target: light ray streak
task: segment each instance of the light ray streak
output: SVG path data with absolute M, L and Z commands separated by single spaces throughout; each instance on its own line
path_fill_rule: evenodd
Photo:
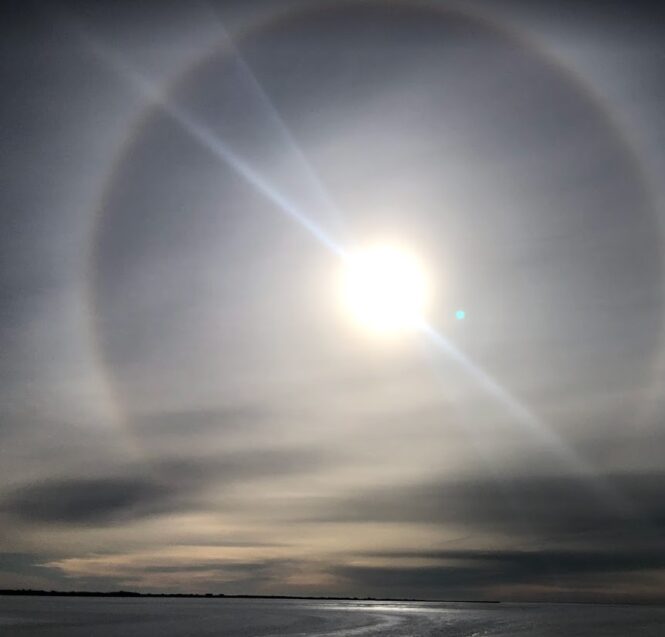
M 301 211 L 271 184 L 234 153 L 211 129 L 197 121 L 171 100 L 167 99 L 155 84 L 128 64 L 115 52 L 93 41 L 94 52 L 135 87 L 150 102 L 157 105 L 199 143 L 225 164 L 232 168 L 257 190 L 278 207 L 281 212 L 304 228 L 325 247 L 342 260 L 347 258 L 347 251 L 328 236 L 326 232 Z M 521 427 L 545 442 L 579 472 L 588 475 L 593 475 L 593 471 L 557 436 L 492 377 L 468 358 L 440 333 L 422 319 L 416 326 L 436 347 L 459 365 L 489 394 L 505 407 Z
M 611 510 L 625 514 L 636 514 L 635 508 L 627 499 L 600 476 L 591 464 L 583 458 L 552 430 L 550 426 L 521 403 L 490 375 L 477 365 L 462 352 L 448 339 L 421 318 L 414 326 L 423 334 L 441 351 L 454 361 L 490 395 L 506 408 L 513 417 L 513 423 L 518 425 L 531 436 L 547 444 L 547 448 L 558 456 L 569 468 L 586 481 L 596 494 Z
M 531 428 L 535 426 L 536 417 L 509 393 L 492 377 L 479 367 L 454 346 L 451 341 L 421 319 L 417 324 L 417 329 L 427 336 L 437 347 L 467 371 L 491 395 L 502 403 L 519 422 Z
M 287 125 L 259 80 L 226 28 L 216 9 L 208 5 L 215 18 L 217 26 L 226 47 L 231 53 L 235 62 L 249 85 L 251 91 L 260 104 L 266 117 L 274 126 L 284 146 L 290 149 L 300 168 L 324 208 L 333 219 L 338 231 L 341 227 L 343 220 L 342 214 L 334 203 L 329 191 L 305 154 L 302 148 Z
M 423 320 L 417 322 L 417 327 L 433 344 L 461 367 L 490 395 L 503 405 L 513 417 L 515 421 L 549 444 L 563 452 L 567 460 L 578 469 L 588 470 L 588 465 L 584 462 L 544 423 L 515 398 L 490 375 L 477 365 L 452 344 L 448 339 Z
M 336 242 L 317 224 L 303 212 L 274 186 L 234 152 L 208 127 L 192 118 L 184 109 L 166 97 L 159 87 L 125 61 L 118 53 L 87 36 L 86 40 L 94 54 L 133 86 L 147 100 L 160 108 L 182 127 L 191 137 L 246 180 L 253 187 L 274 204 L 281 212 L 304 228 L 328 249 L 341 258 L 346 256 L 345 250 Z
M 453 419 L 451 424 L 469 440 L 475 452 L 483 463 L 484 467 L 491 475 L 497 488 L 514 517 L 521 520 L 525 527 L 529 526 L 528 512 L 526 512 L 520 501 L 513 493 L 509 487 L 506 477 L 502 476 L 492 450 L 491 444 L 482 434 L 477 427 L 467 427 L 456 419 Z M 447 381 L 443 370 L 439 364 L 441 352 L 439 348 L 427 347 L 427 354 L 433 374 L 445 385 Z M 435 331 L 431 326 L 427 325 L 427 329 Z M 428 346 L 431 344 L 428 338 Z
M 348 258 L 347 250 L 330 238 L 323 229 L 305 214 L 272 184 L 235 153 L 208 127 L 197 121 L 181 107 L 166 97 L 157 84 L 135 69 L 115 51 L 86 34 L 85 39 L 93 53 L 133 86 L 146 100 L 162 109 L 194 139 L 225 164 L 230 167 L 270 201 L 287 217 L 296 222 L 320 243 L 343 261 Z M 626 508 L 627 503 L 602 480 L 588 463 L 577 454 L 544 422 L 532 413 L 491 376 L 461 352 L 444 336 L 423 320 L 419 320 L 415 327 L 429 339 L 438 349 L 453 360 L 489 394 L 505 407 L 522 429 L 542 441 L 580 475 L 586 477 L 601 498 L 615 507 Z M 242 63 L 247 70 L 248 78 L 255 83 L 256 89 L 265 101 L 269 101 L 247 65 Z M 278 124 L 283 122 L 272 106 L 267 104 Z M 296 145 L 285 126 L 281 132 Z M 302 155 L 303 165 L 308 165 L 306 158 Z

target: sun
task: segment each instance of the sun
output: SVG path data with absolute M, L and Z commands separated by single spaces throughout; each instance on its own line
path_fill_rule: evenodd
M 350 314 L 362 325 L 373 332 L 383 334 L 393 334 L 414 328 L 425 312 L 428 298 L 428 285 L 424 270 L 419 260 L 410 252 L 400 247 L 389 244 L 376 244 L 353 252 L 344 259 L 342 274 L 342 295 L 343 303 Z

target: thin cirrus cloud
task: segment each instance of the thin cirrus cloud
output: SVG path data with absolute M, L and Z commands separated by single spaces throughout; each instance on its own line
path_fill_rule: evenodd
M 627 599 L 656 599 L 662 590 L 663 445 L 661 409 L 662 278 L 661 183 L 649 177 L 663 167 L 660 75 L 661 27 L 639 6 L 628 19 L 615 6 L 556 13 L 515 1 L 489 11 L 484 2 L 467 9 L 440 3 L 306 3 L 302 6 L 233 1 L 208 5 L 81 3 L 14 11 L 3 28 L 1 67 L 8 89 L 1 116 L 11 157 L 2 191 L 0 417 L 0 582 L 56 587 L 371 595 L 501 597 L 515 599 L 607 599 L 614 589 Z M 339 306 L 339 260 L 295 218 L 283 212 L 288 203 L 336 243 L 381 239 L 403 241 L 421 256 L 433 279 L 432 325 L 537 420 L 549 438 L 516 426 L 511 413 L 451 359 L 417 336 L 382 344 L 356 328 Z M 581 458 L 583 471 L 571 472 L 548 442 L 554 439 Z

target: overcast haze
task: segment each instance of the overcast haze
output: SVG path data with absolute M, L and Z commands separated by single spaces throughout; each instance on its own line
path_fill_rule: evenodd
M 665 34 L 656 10 L 644 3 L 578 3 L 315 2 L 5 3 L 2 24 L 2 164 L 0 256 L 0 587 L 533 600 L 665 601 L 663 218 Z M 432 283 L 428 328 L 390 338 L 373 335 L 349 318 L 339 298 L 340 250 L 374 241 L 400 242 L 419 255 Z

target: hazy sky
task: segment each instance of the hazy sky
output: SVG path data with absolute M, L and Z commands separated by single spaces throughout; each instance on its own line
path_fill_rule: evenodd
M 665 600 L 663 223 L 665 152 L 665 28 L 650 6 L 639 3 L 387 2 L 286 2 L 6 3 L 2 24 L 2 162 L 0 259 L 0 587 L 402 596 L 431 598 Z M 428 329 L 382 338 L 353 322 L 340 301 L 338 250 L 380 241 L 397 242 L 421 257 L 432 285 Z

